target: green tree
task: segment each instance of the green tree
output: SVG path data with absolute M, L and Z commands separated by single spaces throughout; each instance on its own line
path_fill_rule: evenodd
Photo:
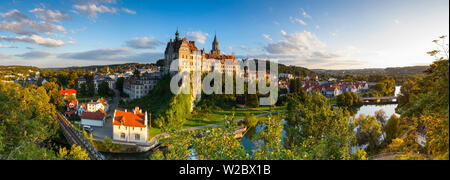
M 400 126 L 400 122 L 399 118 L 395 115 L 392 115 L 389 119 L 386 124 L 385 129 L 386 136 L 384 140 L 385 142 L 385 144 L 391 144 L 393 139 L 397 138 L 401 135 Z
M 372 116 L 368 116 L 360 115 L 356 122 L 357 124 L 356 140 L 359 145 L 363 145 L 368 144 L 367 150 L 370 152 L 375 150 L 379 144 L 379 140 L 382 133 L 381 123 L 377 121 L 377 119 L 376 118 Z

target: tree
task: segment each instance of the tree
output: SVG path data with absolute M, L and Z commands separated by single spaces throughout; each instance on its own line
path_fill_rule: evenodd
M 360 115 L 356 122 L 357 126 L 356 140 L 359 145 L 363 145 L 368 144 L 367 150 L 370 151 L 368 152 L 375 150 L 376 148 L 379 144 L 379 139 L 382 133 L 381 124 L 379 121 L 378 123 L 376 118 L 372 116 L 368 116 Z
M 55 119 L 55 106 L 50 103 L 51 99 L 44 87 L 40 87 L 32 86 L 24 88 L 21 87 L 17 84 L 13 84 L 0 82 L 0 159 L 52 159 L 56 158 L 56 153 L 52 151 L 50 147 L 45 145 L 45 141 L 53 139 L 57 137 L 57 131 L 59 127 Z
M 387 122 L 385 128 L 384 127 L 386 135 L 386 136 L 384 140 L 385 142 L 385 144 L 391 144 L 392 140 L 399 137 L 401 135 L 400 126 L 400 122 L 399 118 L 395 115 L 392 115 Z
M 291 93 L 297 93 L 303 91 L 301 87 L 302 86 L 301 84 L 301 80 L 300 78 L 296 78 L 291 80 L 290 79 L 289 89 Z
M 101 83 L 100 83 L 98 87 L 98 94 L 101 96 L 106 97 L 110 96 L 111 92 L 110 94 L 111 89 L 109 88 L 109 84 L 105 81 Z
M 357 94 L 353 92 L 345 91 L 347 92 L 342 93 L 341 95 L 337 96 L 337 102 L 338 106 L 344 107 L 349 108 L 347 107 L 352 107 L 356 106 L 361 105 L 362 101 L 362 98 Z
M 247 97 L 246 105 L 250 107 L 256 108 L 259 107 L 259 99 L 257 95 L 255 94 L 248 94 Z
M 123 77 L 119 77 L 116 82 L 116 89 L 118 89 L 122 94 L 123 92 L 124 78 Z

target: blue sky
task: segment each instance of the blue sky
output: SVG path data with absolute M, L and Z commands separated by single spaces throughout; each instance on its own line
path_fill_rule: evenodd
M 195 41 L 198 47 L 210 50 L 215 33 L 218 37 L 221 50 L 228 54 L 234 53 L 238 57 L 258 58 L 276 60 L 282 63 L 303 66 L 309 68 L 334 69 L 343 69 L 424 65 L 432 63 L 433 58 L 427 56 L 426 52 L 434 47 L 431 41 L 441 35 L 449 35 L 449 0 L 275 0 L 194 0 L 186 1 L 157 0 L 50 0 L 46 1 L 30 0 L 1 0 L 0 5 L 0 65 L 32 65 L 40 67 L 58 67 L 131 62 L 153 62 L 162 57 L 162 53 L 168 40 L 174 36 L 174 32 L 178 28 L 182 36 Z

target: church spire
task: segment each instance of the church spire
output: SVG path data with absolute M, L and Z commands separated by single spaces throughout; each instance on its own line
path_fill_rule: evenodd
M 179 40 L 180 39 L 179 36 L 178 27 L 175 34 L 176 38 L 174 39 Z
M 219 44 L 217 40 L 217 38 L 216 33 L 214 39 L 214 40 L 212 44 L 212 48 L 211 53 L 213 54 L 220 55 Z

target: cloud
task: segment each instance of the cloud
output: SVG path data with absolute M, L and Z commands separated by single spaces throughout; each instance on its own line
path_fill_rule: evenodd
M 77 52 L 64 53 L 57 55 L 58 58 L 75 60 L 100 61 L 130 62 L 146 62 L 163 58 L 163 52 L 136 53 L 130 49 L 124 48 L 105 48 L 101 49 L 97 49 L 85 51 Z
M 108 48 L 104 49 L 99 49 L 86 51 L 71 53 L 64 53 L 59 55 L 58 57 L 61 58 L 71 59 L 84 60 L 120 60 L 125 58 L 128 57 L 134 53 L 131 50 L 124 48 L 117 49 L 113 48 Z
M 142 38 L 135 38 L 126 42 L 126 45 L 129 47 L 137 49 L 154 49 L 158 46 L 162 45 L 163 43 L 153 37 L 144 37 Z
M 259 49 L 255 48 L 249 48 L 243 45 L 239 47 L 241 48 L 241 49 L 248 52 L 256 52 L 261 51 Z
M 394 22 L 396 24 L 400 24 L 400 21 L 397 19 L 395 19 Z
M 25 35 L 23 36 L 14 37 L 0 36 L 0 41 L 17 42 L 23 42 L 35 44 L 47 47 L 60 47 L 65 45 L 64 41 L 51 39 L 49 38 L 45 38 L 37 35 L 33 35 L 29 36 Z
M 320 41 L 313 33 L 307 31 L 294 33 L 292 34 L 288 34 L 284 31 L 281 31 L 281 35 L 285 38 L 284 39 L 277 42 L 272 42 L 263 48 L 268 52 L 272 54 L 299 54 L 303 52 L 303 51 L 310 50 L 316 48 L 320 48 L 325 46 L 325 44 Z
M 35 14 L 36 14 L 36 16 L 43 20 L 48 21 L 59 21 L 64 20 L 71 19 L 71 16 L 68 14 L 67 13 L 56 10 L 44 9 L 40 8 L 36 8 L 32 10 L 29 11 L 31 12 Z
M 312 19 L 312 17 L 305 12 L 303 8 L 301 8 L 302 13 L 301 11 L 303 17 L 305 18 Z
M 208 33 L 204 33 L 200 31 L 196 31 L 198 32 L 188 32 L 186 35 L 187 39 L 190 39 L 197 42 L 201 44 L 205 44 L 206 40 L 209 35 Z
M 5 13 L 0 13 L 0 16 L 5 20 L 0 23 L 0 32 L 5 31 L 9 31 L 17 34 L 26 35 L 44 33 L 52 33 L 55 31 L 66 32 L 65 28 L 61 26 L 53 24 L 46 22 L 37 22 L 33 20 L 28 17 L 23 13 L 17 10 L 12 10 L 12 11 Z
M 112 7 L 111 8 L 103 5 L 89 4 L 85 4 L 87 5 L 73 5 L 73 9 L 74 7 L 77 11 L 78 12 L 89 15 L 90 18 L 97 18 L 97 13 L 116 13 L 117 11 L 117 9 Z
M 319 27 L 321 26 L 317 25 L 316 24 L 315 29 L 319 30 L 321 28 Z
M 16 46 L 4 45 L 0 44 L 0 48 L 18 48 Z
M 122 8 L 122 11 L 129 14 L 134 14 L 132 15 L 136 14 L 136 11 L 131 10 L 126 8 Z
M 272 37 L 271 39 L 270 35 L 266 34 L 262 34 L 262 36 L 266 39 L 270 41 L 272 41 Z
M 32 51 L 30 52 L 29 52 L 21 54 L 16 55 L 17 57 L 21 57 L 25 59 L 35 59 L 44 58 L 49 56 L 53 54 L 48 52 L 42 51 Z
M 293 18 L 291 15 L 290 20 L 293 24 L 297 23 L 301 24 L 305 26 L 307 25 L 307 23 L 303 21 L 304 20 L 297 18 Z

